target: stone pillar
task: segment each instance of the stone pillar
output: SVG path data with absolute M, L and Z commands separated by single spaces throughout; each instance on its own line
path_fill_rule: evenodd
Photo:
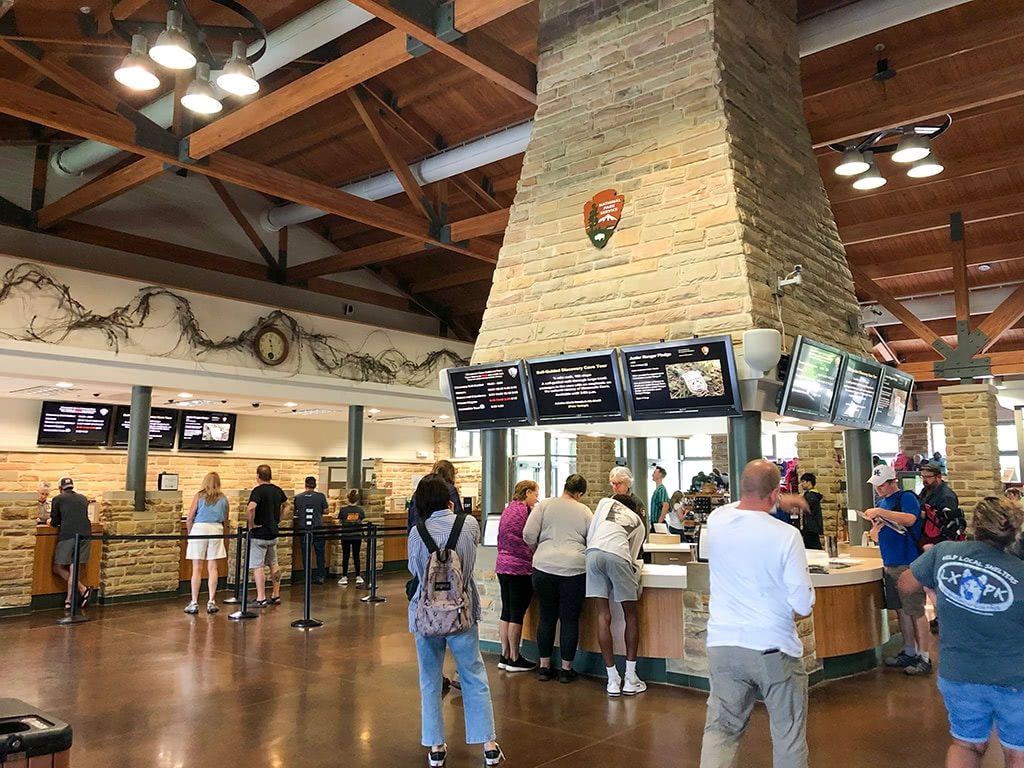
M 920 454 L 926 459 L 930 456 L 929 421 L 906 422 L 902 435 L 899 440 L 899 447 L 910 459 L 916 454 Z
M 0 615 L 27 612 L 31 606 L 32 592 L 32 577 L 34 560 L 36 521 L 38 506 L 36 493 L 0 493 Z
M 712 466 L 723 472 L 729 472 L 729 447 L 727 435 L 712 435 Z
M 588 489 L 581 501 L 593 510 L 599 500 L 609 495 L 611 491 L 608 478 L 610 471 L 615 464 L 615 438 L 578 435 L 576 442 L 577 450 L 576 471 L 587 480 Z M 557 494 L 561 494 L 561 489 L 556 489 Z
M 872 472 L 872 455 L 869 430 L 849 429 L 844 431 L 844 456 L 846 464 L 847 508 L 863 511 L 875 505 L 872 488 L 867 481 Z M 860 546 L 863 533 L 870 527 L 859 517 L 855 520 L 846 520 L 850 544 Z
M 997 411 L 996 388 L 988 383 L 943 387 L 938 390 L 942 405 L 947 454 L 948 482 L 958 495 L 962 507 L 969 516 L 978 501 L 987 495 L 1000 494 L 1002 489 L 996 425 Z
M 103 601 L 134 597 L 163 597 L 176 594 L 179 583 L 179 558 L 181 542 L 177 540 L 137 541 L 105 541 L 100 566 L 100 594 Z M 100 521 L 106 535 L 162 535 L 179 533 L 182 509 L 182 496 L 180 492 L 147 492 L 145 510 L 137 512 L 134 508 L 134 491 L 104 492 L 100 502 Z
M 500 515 L 509 497 L 509 431 L 505 429 L 484 430 L 481 435 L 482 464 L 481 485 L 481 517 L 484 524 L 489 515 Z
M 843 464 L 843 449 L 834 445 L 838 441 L 842 446 L 842 434 L 835 432 L 812 431 L 814 432 L 800 432 L 797 437 L 798 454 L 800 459 L 800 473 L 809 472 L 815 474 L 817 481 L 816 490 L 823 495 L 822 506 L 825 535 L 836 536 L 838 541 L 846 538 L 845 509 L 845 493 L 843 489 L 845 478 L 845 468 Z
M 433 458 L 434 462 L 444 459 L 451 459 L 454 453 L 454 430 L 449 428 L 433 427 Z

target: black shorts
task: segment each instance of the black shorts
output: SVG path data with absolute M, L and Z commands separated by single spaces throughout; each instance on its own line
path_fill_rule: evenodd
M 502 621 L 521 625 L 531 602 L 533 593 L 532 576 L 528 575 L 517 575 L 497 573 L 500 586 L 501 600 L 502 605 L 500 619 Z

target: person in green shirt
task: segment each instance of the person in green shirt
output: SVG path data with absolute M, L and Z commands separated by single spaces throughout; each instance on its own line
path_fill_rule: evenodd
M 670 510 L 669 495 L 664 485 L 663 481 L 667 474 L 665 469 L 659 466 L 655 466 L 652 472 L 652 480 L 655 484 L 655 489 L 652 495 L 649 509 L 650 515 L 651 531 L 655 523 L 664 523 L 667 515 Z

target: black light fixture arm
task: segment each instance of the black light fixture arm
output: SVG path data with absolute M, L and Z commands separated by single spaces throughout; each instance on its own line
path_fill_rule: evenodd
M 897 149 L 898 143 L 882 144 L 878 143 L 893 137 L 901 137 L 910 133 L 915 133 L 932 140 L 948 130 L 952 123 L 952 116 L 947 114 L 941 120 L 934 124 L 922 123 L 913 124 L 887 129 L 870 134 L 854 144 L 846 144 L 838 143 L 827 145 L 832 150 L 840 153 L 853 149 L 861 152 L 869 150 L 874 153 L 891 153 Z

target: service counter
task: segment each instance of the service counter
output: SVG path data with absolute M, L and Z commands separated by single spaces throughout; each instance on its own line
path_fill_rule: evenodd
M 828 573 L 810 573 L 816 592 L 816 605 L 812 616 L 798 621 L 798 630 L 805 647 L 804 663 L 814 684 L 823 680 L 850 675 L 875 667 L 879 663 L 882 644 L 889 638 L 882 601 L 882 565 L 879 559 L 841 557 L 831 565 Z M 643 679 L 707 689 L 706 633 L 709 596 L 709 573 L 707 564 L 693 562 L 686 564 L 648 564 L 643 567 L 643 591 L 640 603 L 640 668 Z M 497 651 L 496 622 L 501 606 L 496 580 L 491 584 L 496 548 L 482 546 L 478 553 L 477 576 L 485 602 L 482 638 L 486 649 Z M 575 666 L 584 673 L 604 674 L 597 637 L 596 611 L 589 600 L 581 616 L 580 643 Z M 524 621 L 523 636 L 530 654 L 535 654 L 537 611 L 535 600 Z M 622 641 L 623 619 L 621 609 L 613 603 L 612 613 L 615 654 L 624 655 Z M 812 564 L 819 559 L 816 553 L 808 553 Z M 674 545 L 651 545 L 653 551 Z
M 58 536 L 58 530 L 48 525 L 36 525 L 31 590 L 33 606 L 54 607 L 58 604 L 63 605 L 63 597 L 66 593 L 66 584 L 53 573 L 53 562 Z M 99 585 L 103 541 L 93 539 L 90 543 L 90 552 L 89 559 L 84 565 L 80 579 L 85 585 Z M 102 534 L 102 525 L 94 522 L 92 526 L 92 534 L 97 535 Z M 50 598 L 57 595 L 57 599 Z

